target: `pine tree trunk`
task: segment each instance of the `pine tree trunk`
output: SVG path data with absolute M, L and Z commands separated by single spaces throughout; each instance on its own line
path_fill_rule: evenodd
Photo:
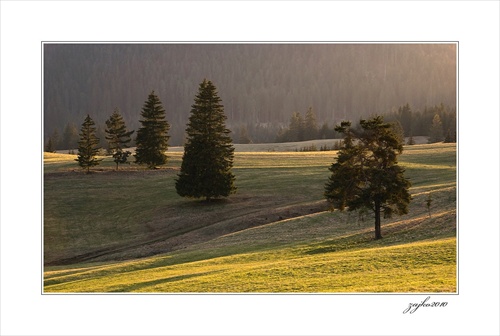
M 381 231 L 381 211 L 380 202 L 376 201 L 375 204 L 375 239 L 380 239 L 382 238 Z

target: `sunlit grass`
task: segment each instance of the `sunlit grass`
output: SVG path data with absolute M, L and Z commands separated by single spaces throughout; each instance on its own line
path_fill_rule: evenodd
M 385 247 L 373 247 L 347 251 L 310 254 L 311 247 L 306 245 L 277 249 L 256 253 L 245 253 L 177 264 L 172 264 L 170 258 L 160 257 L 147 258 L 147 261 L 131 262 L 86 270 L 77 270 L 69 274 L 46 273 L 45 291 L 82 292 L 111 292 L 115 291 L 138 292 L 308 292 L 456 292 L 456 241 L 454 237 L 437 240 L 425 241 Z
M 244 153 L 238 152 L 235 155 L 235 168 L 267 168 L 278 167 L 282 168 L 311 167 L 328 167 L 336 153 L 337 152 L 248 152 Z
M 45 164 L 48 164 L 58 162 L 64 162 L 72 159 L 76 159 L 77 155 L 64 154 L 60 153 L 54 153 L 44 152 L 43 155 L 43 159 Z

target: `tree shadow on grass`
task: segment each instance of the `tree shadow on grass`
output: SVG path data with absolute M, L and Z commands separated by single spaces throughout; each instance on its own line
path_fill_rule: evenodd
M 313 249 L 305 251 L 304 254 L 309 255 L 337 252 L 340 251 L 353 250 L 357 248 L 360 248 L 365 246 L 375 239 L 368 237 L 369 233 L 362 233 L 335 239 L 327 241 L 320 243 L 320 247 Z
M 164 284 L 183 280 L 208 275 L 215 273 L 222 272 L 219 270 L 217 271 L 213 271 L 205 272 L 176 276 L 168 277 L 150 281 L 148 281 L 122 286 L 118 289 L 113 290 L 109 292 L 131 292 L 138 291 L 144 288 L 151 287 Z M 151 292 L 157 292 L 152 290 Z
M 179 201 L 176 205 L 177 208 L 184 209 L 205 209 L 210 208 L 217 209 L 222 206 L 229 205 L 236 202 L 232 199 L 228 198 L 224 198 L 220 197 L 222 198 L 217 198 L 208 200 L 204 198 L 184 198 L 183 202 Z
M 456 237 L 456 227 L 455 212 L 448 211 L 431 218 L 424 216 L 389 224 L 383 226 L 383 239 L 375 239 L 371 230 L 329 240 L 318 244 L 316 248 L 304 252 L 305 254 L 310 255 L 368 248 L 385 247 L 416 242 L 418 241 L 427 240 L 439 239 L 451 237 Z

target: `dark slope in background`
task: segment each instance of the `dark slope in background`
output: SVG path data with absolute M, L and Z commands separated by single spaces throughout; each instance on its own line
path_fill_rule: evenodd
M 310 105 L 315 112 L 319 123 L 334 123 L 347 118 L 352 120 L 377 113 L 386 114 L 409 102 L 414 111 L 441 104 L 455 108 L 456 96 L 456 48 L 454 44 L 44 44 L 44 133 L 47 138 L 55 129 L 61 134 L 67 123 L 73 123 L 79 128 L 87 113 L 104 129 L 104 122 L 112 113 L 114 108 L 118 107 L 130 129 L 138 129 L 141 108 L 149 93 L 154 89 L 163 102 L 171 128 L 171 145 L 181 144 L 185 127 L 199 83 L 206 77 L 214 82 L 224 103 L 228 127 L 235 130 L 242 126 L 246 127 L 256 142 L 273 141 L 278 127 L 287 124 L 293 112 L 305 113 Z

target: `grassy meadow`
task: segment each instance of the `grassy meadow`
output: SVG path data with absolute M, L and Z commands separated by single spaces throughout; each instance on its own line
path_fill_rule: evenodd
M 178 292 L 203 293 L 262 292 L 267 293 L 288 292 L 312 293 L 427 292 L 452 293 L 457 291 L 456 266 L 456 144 L 408 145 L 399 159 L 412 183 L 411 193 L 413 197 L 409 214 L 382 220 L 382 240 L 373 240 L 373 214 L 329 212 L 322 194 L 336 152 L 293 152 L 275 145 L 272 152 L 252 151 L 249 146 L 236 149 L 233 172 L 236 176 L 237 193 L 224 200 L 208 203 L 179 197 L 175 191 L 175 179 L 183 156 L 180 150 L 169 151 L 169 162 L 164 168 L 150 171 L 132 164 L 123 166 L 115 172 L 113 160 L 107 156 L 92 174 L 83 174 L 74 159 L 76 155 L 44 153 L 44 292 Z M 430 214 L 425 204 L 430 192 L 432 199 Z

